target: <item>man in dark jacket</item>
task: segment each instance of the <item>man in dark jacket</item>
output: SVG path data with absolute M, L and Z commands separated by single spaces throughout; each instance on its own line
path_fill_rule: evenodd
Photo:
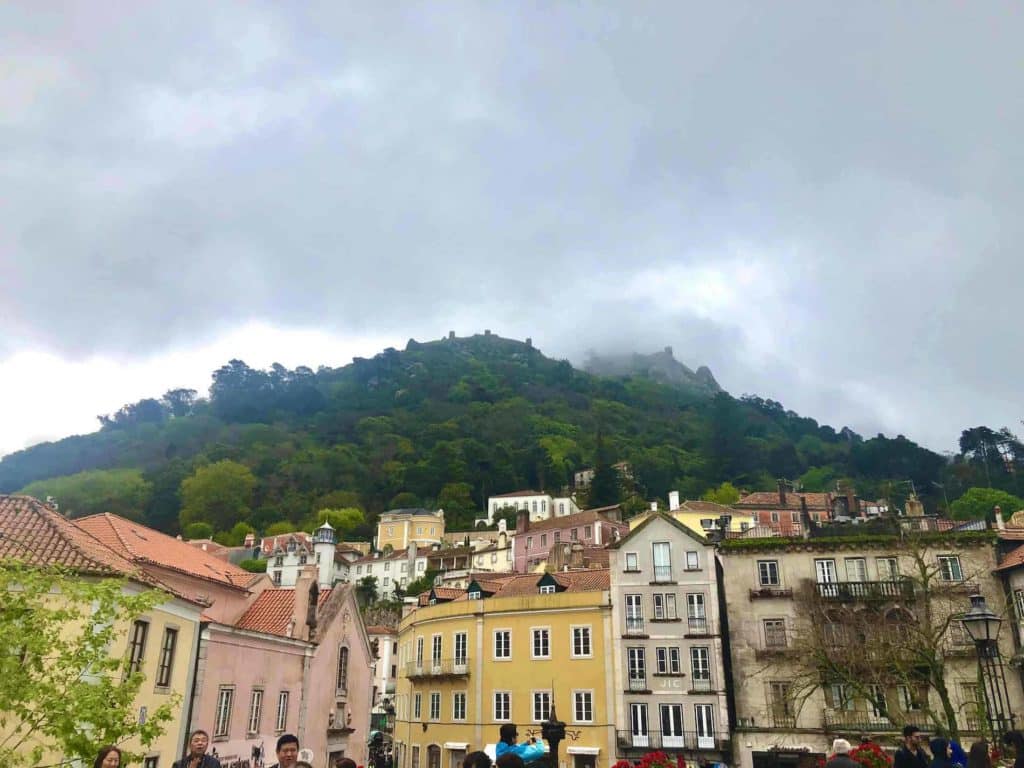
M 209 743 L 209 736 L 204 730 L 195 730 L 190 736 L 188 754 L 183 759 L 173 763 L 173 768 L 221 768 L 219 761 L 206 753 Z
M 833 757 L 826 763 L 825 768 L 860 768 L 859 764 L 849 756 L 851 750 L 851 746 L 850 742 L 844 739 L 835 739 L 832 746 Z
M 913 725 L 906 725 L 903 730 L 903 743 L 895 754 L 893 768 L 929 768 L 929 758 L 921 746 L 921 733 L 919 728 Z

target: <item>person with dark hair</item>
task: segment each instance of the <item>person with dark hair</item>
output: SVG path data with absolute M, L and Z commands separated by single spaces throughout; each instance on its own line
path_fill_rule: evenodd
M 932 753 L 932 757 L 931 768 L 953 768 L 954 764 L 952 758 L 952 749 L 949 740 L 943 737 L 936 737 L 931 740 L 929 745 Z
M 525 768 L 525 764 L 522 758 L 513 752 L 508 751 L 498 757 L 495 764 L 496 768 Z
M 536 738 L 532 738 L 527 742 L 516 744 L 516 740 L 518 735 L 516 725 L 512 723 L 505 723 L 500 728 L 499 734 L 500 738 L 495 750 L 497 764 L 500 764 L 501 757 L 506 754 L 514 754 L 520 758 L 524 764 L 545 758 L 545 750 L 542 744 L 538 743 Z
M 967 755 L 967 768 L 992 768 L 989 746 L 987 741 L 982 740 L 972 744 Z
M 278 738 L 276 746 L 276 753 L 278 762 L 270 768 L 295 768 L 298 761 L 299 742 L 296 736 L 292 734 L 285 734 Z
M 116 746 L 110 745 L 102 748 L 93 764 L 93 768 L 120 768 L 122 757 L 121 750 Z
M 206 754 L 210 741 L 208 733 L 200 728 L 190 733 L 188 752 L 186 756 L 180 760 L 173 763 L 172 768 L 221 768 L 219 761 L 213 756 Z
M 463 762 L 463 768 L 491 768 L 493 764 L 491 759 L 487 753 L 482 751 L 474 751 L 466 755 Z
M 903 743 L 896 752 L 894 758 L 893 768 L 928 768 L 929 760 L 921 745 L 921 731 L 916 725 L 906 725 L 903 730 Z
M 347 757 L 343 757 L 338 759 L 336 763 L 335 768 L 357 768 L 357 763 L 352 759 Z

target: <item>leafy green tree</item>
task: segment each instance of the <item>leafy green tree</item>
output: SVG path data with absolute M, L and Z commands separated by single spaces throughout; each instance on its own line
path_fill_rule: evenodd
M 618 472 L 613 465 L 610 454 L 600 429 L 597 434 L 595 452 L 594 475 L 591 481 L 588 503 L 591 508 L 608 506 L 620 503 L 622 495 L 621 484 L 621 479 Z
M 702 500 L 716 503 L 724 505 L 731 505 L 739 501 L 741 495 L 738 489 L 732 483 L 725 481 L 716 488 L 707 490 L 702 496 Z
M 477 513 L 477 505 L 472 496 L 472 488 L 468 483 L 460 482 L 458 483 L 446 483 L 442 488 L 437 499 L 437 506 L 445 511 L 446 524 L 450 529 L 457 530 L 472 527 Z
M 364 576 L 358 583 L 356 587 L 356 596 L 361 606 L 368 606 L 378 601 L 378 581 L 376 576 Z
M 999 506 L 1005 518 L 1024 508 L 1024 500 L 1007 492 L 995 489 L 974 487 L 969 489 L 960 497 L 950 504 L 953 519 L 964 520 L 994 520 L 994 507 Z
M 264 534 L 265 537 L 271 537 L 291 533 L 296 531 L 296 525 L 287 521 L 279 521 L 271 524 L 265 529 Z
M 320 510 L 315 514 L 303 522 L 303 530 L 311 531 L 327 522 L 335 529 L 337 538 L 341 539 L 366 522 L 365 515 L 361 509 L 355 508 L 329 509 L 325 508 Z
M 137 737 L 145 749 L 162 734 L 180 703 L 180 695 L 169 696 L 166 703 L 149 712 L 144 724 L 140 722 L 134 700 L 145 680 L 142 672 L 127 673 L 124 657 L 112 657 L 108 650 L 124 638 L 133 620 L 160 604 L 167 596 L 153 589 L 136 595 L 124 590 L 123 581 L 86 579 L 59 569 L 30 569 L 10 560 L 1 560 L 0 569 L 0 689 L 0 764 L 16 768 L 42 765 L 43 755 L 49 751 L 90 765 L 102 744 L 120 744 Z M 142 754 L 124 754 L 124 765 L 141 761 Z
M 268 562 L 266 559 L 254 559 L 250 558 L 239 561 L 239 567 L 252 573 L 266 573 Z
M 247 523 L 243 522 L 238 522 L 228 531 L 220 532 L 214 536 L 214 540 L 225 546 L 234 547 L 242 545 L 247 535 L 255 532 L 254 528 Z
M 54 497 L 63 513 L 74 518 L 105 512 L 113 513 L 135 520 L 142 520 L 153 486 L 144 479 L 139 469 L 87 470 L 73 475 L 34 482 L 22 489 L 21 493 L 43 499 L 49 496 Z
M 431 569 L 426 571 L 422 576 L 408 583 L 404 589 L 404 595 L 415 596 L 430 590 L 439 571 Z
M 204 539 L 211 539 L 214 533 L 213 528 L 209 523 L 201 522 L 196 522 L 185 526 L 183 530 L 182 535 L 185 540 Z
M 182 528 L 192 522 L 203 521 L 208 522 L 218 529 L 228 529 L 238 521 L 247 519 L 250 513 L 253 496 L 257 481 L 249 468 L 234 461 L 226 459 L 197 469 L 194 474 L 183 481 L 181 487 L 182 510 L 179 516 Z
M 388 504 L 388 509 L 416 508 L 421 506 L 420 498 L 415 494 L 407 491 L 403 491 L 392 497 Z

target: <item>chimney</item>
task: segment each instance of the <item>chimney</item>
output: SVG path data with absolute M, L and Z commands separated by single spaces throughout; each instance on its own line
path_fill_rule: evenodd
M 802 526 L 804 530 L 804 537 L 807 538 L 810 536 L 812 529 L 815 525 L 810 516 L 809 513 L 805 496 L 801 495 L 800 498 L 800 518 Z
M 578 543 L 572 544 L 569 563 L 572 568 L 584 568 L 583 551 L 583 546 L 577 542 Z
M 787 504 L 787 494 L 786 481 L 783 479 L 777 479 L 777 485 L 779 501 L 780 506 L 785 507 Z
M 456 338 L 454 330 L 450 330 L 448 336 L 449 340 L 453 340 Z
M 846 490 L 847 508 L 847 514 L 851 517 L 860 517 L 861 515 L 859 500 L 852 487 L 851 487 Z
M 679 509 L 679 491 L 669 491 L 669 510 L 674 511 Z
M 924 506 L 916 496 L 916 494 L 912 494 L 907 500 L 905 507 L 905 515 L 909 517 L 922 517 L 924 514 Z
M 251 532 L 246 534 L 245 538 L 243 543 L 245 547 L 250 548 L 254 547 L 255 541 L 255 535 Z
M 497 547 L 500 549 L 504 549 L 507 545 L 507 532 L 504 530 L 499 530 L 497 540 Z
M 994 514 L 996 526 L 997 530 L 1001 531 L 1005 531 L 1005 523 L 1002 514 L 1001 508 L 998 504 L 994 508 Z
M 490 336 L 491 334 L 491 330 L 489 329 L 485 329 L 484 331 L 484 335 L 486 336 Z
M 311 592 L 311 586 L 317 582 L 317 570 L 314 566 L 308 565 L 300 568 L 298 574 L 294 590 L 293 603 L 294 609 L 291 626 L 293 628 L 290 634 L 298 639 L 309 640 L 309 628 L 306 621 L 309 615 Z
M 517 513 L 516 533 L 523 533 L 529 530 L 529 514 L 528 510 L 519 510 Z

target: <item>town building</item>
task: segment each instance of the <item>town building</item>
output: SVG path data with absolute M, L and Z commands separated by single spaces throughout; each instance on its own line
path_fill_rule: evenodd
M 949 711 L 955 714 L 961 739 L 981 738 L 985 698 L 979 689 L 977 653 L 958 617 L 970 608 L 970 595 L 979 592 L 996 611 L 1006 604 L 997 575 L 995 535 L 988 531 L 901 530 L 898 534 L 860 533 L 859 527 L 832 525 L 798 542 L 781 538 L 727 539 L 720 544 L 730 655 L 726 663 L 733 671 L 735 763 L 743 768 L 807 765 L 828 752 L 833 738 L 872 737 L 878 743 L 894 742 L 907 722 L 933 729 Z M 1007 675 L 1012 711 L 1019 712 L 1024 704 L 1020 679 Z M 1014 654 L 1013 632 L 1003 632 L 998 642 L 1006 660 Z M 929 723 L 928 711 L 940 721 Z
M 595 469 L 591 467 L 574 472 L 573 488 L 578 489 L 589 488 L 595 474 Z M 620 478 L 631 480 L 633 479 L 632 469 L 628 462 L 619 462 L 612 465 L 613 469 L 619 474 Z
M 560 750 L 566 768 L 608 768 L 615 750 L 613 690 L 608 670 L 612 646 L 608 570 L 593 570 L 551 574 L 499 575 L 469 584 L 468 590 L 434 588 L 399 626 L 399 672 L 394 739 L 400 768 L 447 768 L 461 765 L 466 753 L 496 742 L 501 724 L 516 722 L 520 737 L 540 736 L 541 722 L 547 719 L 553 706 L 567 727 L 567 738 Z
M 393 706 L 398 675 L 398 628 L 378 625 L 365 628 L 377 656 L 374 664 L 373 689 L 371 702 L 372 716 L 379 721 L 385 717 L 389 705 Z
M 545 492 L 530 490 L 522 490 L 488 497 L 487 508 L 476 519 L 476 525 L 491 525 L 498 513 L 506 511 L 528 511 L 531 521 L 538 521 L 575 514 L 580 511 L 572 497 L 553 497 Z
M 669 493 L 668 506 L 668 514 L 700 536 L 720 534 L 725 520 L 725 530 L 732 534 L 743 534 L 759 525 L 757 515 L 747 510 L 737 510 L 732 507 L 702 500 L 686 500 L 680 503 L 678 492 L 673 491 Z M 658 511 L 656 502 L 651 502 L 651 511 L 646 511 L 632 517 L 628 521 L 631 529 L 642 523 L 649 515 Z
M 420 546 L 441 545 L 445 532 L 444 510 L 433 511 L 421 508 L 392 509 L 381 514 L 378 521 L 375 548 L 380 551 L 388 550 L 406 550 L 411 543 Z
M 378 551 L 355 560 L 349 564 L 349 580 L 357 585 L 366 577 L 376 578 L 377 594 L 381 600 L 395 600 L 395 587 L 403 588 L 426 574 L 429 556 L 435 550 L 431 547 L 420 547 L 410 546 L 406 549 L 393 551 L 386 554 Z
M 267 572 L 275 586 L 292 586 L 296 584 L 299 571 L 309 564 L 314 564 L 318 572 L 318 583 L 325 588 L 337 583 L 350 581 L 350 563 L 362 556 L 352 548 L 343 548 L 337 545 L 333 527 L 326 522 L 311 535 L 303 534 L 276 537 L 272 548 L 262 550 L 267 553 Z
M 695 763 L 731 762 L 730 721 L 726 690 L 732 685 L 726 670 L 717 563 L 713 544 L 668 513 L 652 513 L 609 548 L 614 658 L 615 721 L 618 725 L 616 743 L 618 758 L 637 760 L 648 751 L 661 750 Z
M 759 527 L 767 527 L 780 536 L 795 537 L 802 536 L 810 523 L 847 522 L 857 519 L 862 520 L 876 519 L 889 513 L 889 506 L 886 502 L 864 500 L 850 488 L 829 492 L 805 492 L 792 490 L 788 481 L 778 480 L 776 491 L 761 491 L 747 494 L 732 506 L 735 511 L 753 515 Z
M 142 717 L 179 697 L 186 701 L 193 687 L 195 663 L 199 641 L 201 616 L 204 606 L 195 595 L 178 590 L 173 583 L 163 583 L 86 531 L 34 498 L 23 496 L 0 496 L 0 559 L 12 558 L 33 566 L 61 566 L 86 579 L 115 577 L 126 579 L 126 589 L 133 591 L 159 589 L 167 593 L 167 599 L 120 630 L 117 642 L 109 649 L 113 658 L 131 658 L 131 663 L 145 675 L 145 681 L 139 690 L 133 708 Z M 173 707 L 173 717 L 165 726 L 164 732 L 145 750 L 134 740 L 122 745 L 131 751 L 142 752 L 145 766 L 167 766 L 181 754 L 188 734 L 189 724 L 185 707 Z M 42 764 L 60 764 L 64 756 L 48 751 L 42 756 Z M 8 736 L 0 724 L 0 737 Z
M 513 540 L 513 556 L 514 570 L 519 573 L 542 567 L 547 560 L 551 549 L 561 542 L 571 543 L 578 542 L 585 547 L 602 548 L 628 533 L 629 525 L 621 521 L 621 508 L 617 505 L 588 510 L 565 516 L 559 516 L 534 522 L 526 510 L 521 510 L 518 515 L 516 534 Z

